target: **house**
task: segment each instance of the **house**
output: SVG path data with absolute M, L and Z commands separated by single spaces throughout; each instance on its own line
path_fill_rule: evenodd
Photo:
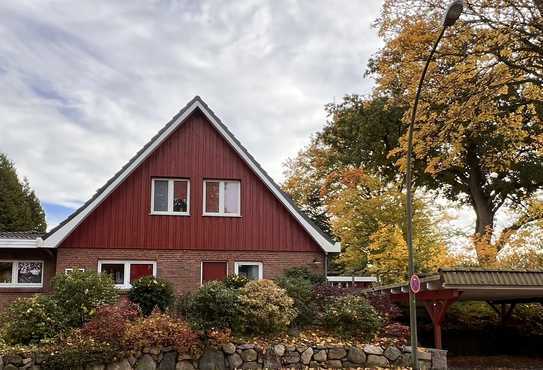
M 340 245 L 330 240 L 308 219 L 303 215 L 203 101 L 200 97 L 195 97 L 89 200 L 64 221 L 44 235 L 32 233 L 0 233 L 0 307 L 16 297 L 48 291 L 51 278 L 56 274 L 79 270 L 93 270 L 111 275 L 119 289 L 129 289 L 133 280 L 146 275 L 153 275 L 170 280 L 178 293 L 189 291 L 210 280 L 220 279 L 229 274 L 243 274 L 252 279 L 274 278 L 290 267 L 305 266 L 324 273 L 326 269 L 327 254 L 340 252 Z

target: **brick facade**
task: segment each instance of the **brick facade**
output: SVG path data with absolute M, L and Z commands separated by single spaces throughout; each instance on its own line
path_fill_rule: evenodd
M 55 274 L 56 268 L 55 258 L 56 250 L 46 249 L 4 249 L 0 248 L 0 260 L 37 260 L 44 261 L 43 282 L 43 288 L 8 288 L 0 287 L 0 311 L 18 297 L 29 297 L 37 293 L 42 293 L 50 291 L 50 281 Z
M 180 294 L 197 289 L 200 285 L 202 261 L 228 261 L 228 274 L 234 274 L 234 263 L 246 261 L 263 263 L 263 276 L 266 280 L 278 277 L 286 269 L 299 266 L 307 266 L 316 272 L 324 273 L 324 254 L 317 252 L 271 252 L 251 251 L 203 251 L 187 250 L 97 249 L 65 248 L 58 248 L 57 265 L 57 273 L 63 272 L 67 268 L 81 268 L 97 271 L 98 260 L 145 260 L 157 262 L 157 276 L 169 280 L 174 285 L 176 292 Z

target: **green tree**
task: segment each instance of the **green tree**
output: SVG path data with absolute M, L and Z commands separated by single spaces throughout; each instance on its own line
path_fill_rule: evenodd
M 18 177 L 13 162 L 4 154 L 0 152 L 0 231 L 32 231 L 45 232 L 46 226 L 45 215 L 40 203 L 26 178 L 21 182 Z

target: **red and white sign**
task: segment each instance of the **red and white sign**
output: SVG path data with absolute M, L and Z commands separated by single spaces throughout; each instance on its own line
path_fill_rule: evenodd
M 410 279 L 410 287 L 413 292 L 415 294 L 419 292 L 421 288 L 421 282 L 419 277 L 415 274 L 413 274 Z

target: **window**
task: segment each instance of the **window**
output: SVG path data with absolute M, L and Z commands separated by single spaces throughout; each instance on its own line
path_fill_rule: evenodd
M 206 180 L 204 183 L 204 215 L 215 216 L 240 216 L 240 181 L 226 181 Z
M 128 289 L 131 287 L 131 283 L 140 278 L 146 276 L 156 276 L 156 262 L 152 261 L 98 261 L 98 272 L 107 274 L 112 277 L 117 288 Z
M 151 207 L 151 214 L 174 215 L 189 215 L 190 189 L 190 184 L 189 180 L 165 179 L 153 179 L 152 182 Z
M 235 262 L 235 274 L 244 276 L 251 280 L 259 280 L 263 279 L 263 266 L 261 262 Z
M 43 261 L 0 261 L 0 287 L 43 287 Z

